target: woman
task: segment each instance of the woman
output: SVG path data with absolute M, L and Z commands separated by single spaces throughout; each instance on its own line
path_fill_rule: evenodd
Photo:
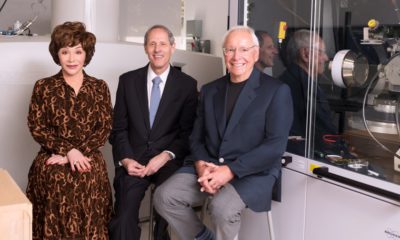
M 112 207 L 111 189 L 108 178 L 106 163 L 99 149 L 105 144 L 112 125 L 112 108 L 109 90 L 105 81 L 97 79 L 86 74 L 83 69 L 91 60 L 95 50 L 96 37 L 91 33 L 86 31 L 84 25 L 79 22 L 67 22 L 55 28 L 52 34 L 49 49 L 55 63 L 61 66 L 61 71 L 55 75 L 37 81 L 34 87 L 29 110 L 28 125 L 34 139 L 40 144 L 41 148 L 30 169 L 28 179 L 27 196 L 33 204 L 33 239 L 108 239 L 107 224 L 110 218 Z

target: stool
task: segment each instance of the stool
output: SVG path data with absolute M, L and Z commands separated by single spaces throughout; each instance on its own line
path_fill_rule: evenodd
M 148 240 L 152 240 L 153 238 L 153 233 L 154 217 L 153 200 L 153 196 L 155 189 L 155 187 L 153 183 L 150 187 L 149 192 L 150 190 L 150 195 L 149 212 L 149 216 L 147 217 L 143 217 L 139 219 L 139 223 L 143 223 L 147 222 L 149 223 Z
M 268 234 L 265 235 L 268 236 L 268 240 L 275 240 L 275 235 L 273 227 L 272 218 L 272 214 L 271 210 L 266 212 L 267 214 L 268 233 Z M 239 234 L 233 239 L 236 240 L 242 240 L 240 239 L 239 238 Z M 253 237 L 254 239 L 254 234 Z M 264 229 L 263 227 L 262 229 Z M 243 233 L 242 234 L 243 236 Z
M 139 223 L 142 223 L 149 222 L 148 240 L 153 240 L 153 236 L 154 216 L 153 197 L 155 189 L 155 185 L 153 184 L 152 184 L 149 189 L 150 193 L 149 213 L 149 216 L 147 217 L 143 217 L 139 219 Z M 204 220 L 207 208 L 208 200 L 212 197 L 207 197 L 204 202 L 203 204 L 204 205 L 192 207 L 196 211 L 200 211 L 200 218 L 202 221 Z
M 267 218 L 269 233 L 270 240 L 275 240 L 275 236 L 273 227 L 272 216 L 272 210 L 269 210 L 267 213 Z
M 149 233 L 148 238 L 149 240 L 153 240 L 154 215 L 153 198 L 155 187 L 153 183 L 150 187 L 150 194 L 149 213 L 150 211 L 149 217 L 144 217 L 139 220 L 139 223 L 149 222 Z M 205 217 L 207 213 L 207 207 L 208 203 L 212 197 L 210 196 L 205 199 L 203 205 L 193 207 L 195 211 L 200 211 L 200 220 L 204 222 Z M 275 240 L 275 234 L 273 225 L 272 220 L 272 209 L 270 209 L 267 213 L 267 219 L 269 234 L 269 240 Z M 238 240 L 238 236 L 236 236 L 235 240 Z
M 269 240 L 275 240 L 275 235 L 273 227 L 272 214 L 272 210 L 271 208 L 268 212 L 267 210 L 267 221 L 269 233 Z M 208 202 L 213 198 L 210 196 L 206 198 L 201 208 L 200 218 L 203 223 L 205 218 Z M 237 235 L 234 240 L 239 240 Z

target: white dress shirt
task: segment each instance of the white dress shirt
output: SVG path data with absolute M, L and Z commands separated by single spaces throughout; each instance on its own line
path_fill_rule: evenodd
M 168 67 L 161 75 L 157 75 L 151 68 L 149 64 L 147 78 L 147 87 L 148 105 L 149 109 L 150 109 L 150 105 L 151 91 L 153 84 L 152 80 L 156 77 L 159 76 L 161 79 L 161 81 L 159 85 L 160 91 L 160 98 L 161 100 L 162 96 L 166 83 L 167 79 L 170 69 L 170 64 Z

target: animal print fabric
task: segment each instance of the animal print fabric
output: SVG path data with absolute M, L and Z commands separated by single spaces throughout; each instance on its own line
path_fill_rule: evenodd
M 72 88 L 65 81 L 61 72 L 54 76 L 37 81 L 34 87 L 28 114 L 28 125 L 34 140 L 40 144 L 41 148 L 30 169 L 28 179 L 27 196 L 33 204 L 33 239 L 108 239 L 107 225 L 111 215 L 112 207 L 111 187 L 108 178 L 106 163 L 99 149 L 104 145 L 109 135 L 112 125 L 112 108 L 109 90 L 105 82 L 89 76 L 85 73 L 83 83 L 77 96 Z M 72 172 L 70 165 L 45 165 L 46 160 L 53 154 L 65 155 L 73 148 L 80 150 L 85 156 L 90 158 L 92 168 L 90 172 L 80 173 L 78 171 Z

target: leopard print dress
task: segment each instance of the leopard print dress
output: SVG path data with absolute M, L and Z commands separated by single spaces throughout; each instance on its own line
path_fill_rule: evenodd
M 39 80 L 35 84 L 29 108 L 28 125 L 34 140 L 40 144 L 41 148 L 30 169 L 28 179 L 27 196 L 33 204 L 33 239 L 108 239 L 107 225 L 111 215 L 112 207 L 111 187 L 108 178 L 106 163 L 99 149 L 104 145 L 110 132 L 112 124 L 112 108 L 109 90 L 105 82 L 89 76 L 85 73 L 83 83 L 77 96 L 72 88 L 65 81 L 61 72 L 53 76 Z M 53 154 L 64 155 L 73 148 L 79 149 L 86 156 L 91 159 L 91 171 L 83 173 L 73 172 L 69 164 L 61 165 L 45 165 L 46 160 Z

